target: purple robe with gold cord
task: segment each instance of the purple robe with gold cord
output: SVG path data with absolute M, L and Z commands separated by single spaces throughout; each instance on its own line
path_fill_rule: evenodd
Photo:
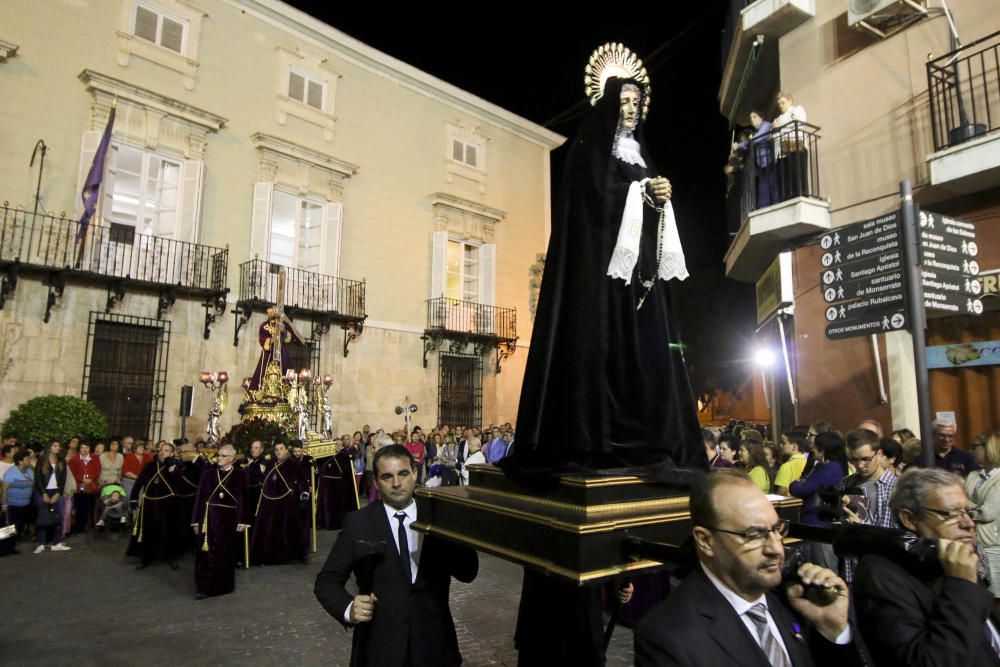
M 251 510 L 248 503 L 247 475 L 243 469 L 233 465 L 227 472 L 216 465 L 203 472 L 194 508 L 192 523 L 198 527 L 195 573 L 196 590 L 200 595 L 213 596 L 231 593 L 235 588 L 235 568 L 238 560 L 242 560 L 245 547 L 245 536 L 237 531 L 238 524 L 250 524 Z
M 318 526 L 330 530 L 340 529 L 345 515 L 349 512 L 359 509 L 359 502 L 352 459 L 357 453 L 357 447 L 342 448 L 336 455 L 326 459 L 319 468 L 317 497 L 318 513 L 317 520 Z
M 250 554 L 251 564 L 282 564 L 294 561 L 304 561 L 308 553 L 309 533 L 308 495 L 303 497 L 309 490 L 307 471 L 289 455 L 282 461 L 272 460 L 265 475 L 255 515 Z
M 183 554 L 190 542 L 190 530 L 187 517 L 181 515 L 182 507 L 177 494 L 181 487 L 182 463 L 174 457 L 161 462 L 157 458 L 145 465 L 132 489 L 131 500 L 138 501 L 138 510 L 133 525 L 133 533 L 126 554 L 141 558 L 142 565 L 149 565 L 154 559 L 176 560 Z

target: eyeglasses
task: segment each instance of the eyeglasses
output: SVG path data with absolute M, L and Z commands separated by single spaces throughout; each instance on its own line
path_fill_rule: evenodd
M 816 437 L 817 433 L 810 432 L 806 434 L 807 439 L 808 438 L 811 439 Z
M 707 529 L 734 535 L 741 537 L 747 546 L 757 547 L 763 545 L 769 538 L 772 533 L 776 534 L 781 538 L 787 536 L 790 528 L 790 522 L 786 520 L 781 520 L 769 528 L 757 527 L 751 527 L 741 531 L 737 531 L 705 526 Z
M 852 457 L 848 458 L 848 461 L 855 464 L 860 463 L 868 464 L 874 459 L 875 459 L 877 455 L 871 455 L 873 456 L 861 457 Z
M 979 507 L 968 507 L 963 509 L 951 510 L 944 510 L 925 507 L 921 507 L 922 510 L 935 514 L 943 518 L 943 523 L 958 523 L 964 516 L 969 518 L 972 522 L 979 522 L 982 518 L 982 509 Z

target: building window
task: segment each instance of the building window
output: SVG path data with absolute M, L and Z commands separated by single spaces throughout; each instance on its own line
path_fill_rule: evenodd
M 170 321 L 91 311 L 81 396 L 93 403 L 107 417 L 111 433 L 157 439 L 161 438 L 170 330 Z
M 130 226 L 141 234 L 150 236 L 173 235 L 177 228 L 181 163 L 156 154 L 124 145 L 112 145 L 105 190 L 106 202 L 104 218 L 113 223 Z
M 137 4 L 133 26 L 133 34 L 148 41 L 179 54 L 184 54 L 185 50 L 186 24 L 184 21 L 173 18 L 157 10 L 142 4 Z
M 325 92 L 325 84 L 295 71 L 289 71 L 288 96 L 292 99 L 308 105 L 320 111 L 324 110 Z
M 472 355 L 448 353 L 441 353 L 439 359 L 440 374 L 439 379 L 438 412 L 438 422 L 471 426 L 481 426 L 482 414 L 482 386 L 483 360 L 480 355 Z
M 452 139 L 452 159 L 473 168 L 479 169 L 479 145 L 458 139 Z
M 478 302 L 480 294 L 479 285 L 479 246 L 461 241 L 449 240 L 447 254 L 447 272 L 445 296 L 454 299 L 474 302 Z
M 269 261 L 286 266 L 320 273 L 322 257 L 322 239 L 323 203 L 317 200 L 299 197 L 276 190 L 273 199 L 270 233 Z

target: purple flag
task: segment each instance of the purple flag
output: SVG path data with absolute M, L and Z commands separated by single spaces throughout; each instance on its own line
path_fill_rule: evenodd
M 81 195 L 84 208 L 83 213 L 80 219 L 77 237 L 78 241 L 84 237 L 97 205 L 99 192 L 104 173 L 104 166 L 111 139 L 116 110 L 113 105 L 104 132 L 94 157 L 93 162 L 85 181 Z

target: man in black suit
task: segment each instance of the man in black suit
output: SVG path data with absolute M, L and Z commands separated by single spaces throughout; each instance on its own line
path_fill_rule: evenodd
M 829 570 L 807 562 L 797 571 L 803 583 L 818 586 L 829 603 L 821 606 L 804 598 L 802 585 L 791 585 L 787 592 L 791 610 L 771 591 L 781 583 L 784 549 L 781 537 L 787 533 L 787 523 L 780 520 L 768 499 L 743 473 L 723 469 L 700 477 L 691 488 L 690 503 L 693 539 L 699 564 L 668 599 L 652 609 L 638 626 L 635 637 L 636 666 L 739 664 L 763 667 L 799 667 L 817 664 L 844 665 L 861 663 L 848 622 L 848 591 L 845 582 Z
M 351 665 L 371 667 L 448 667 L 462 663 L 456 633 L 448 604 L 451 577 L 467 583 L 474 579 L 479 568 L 476 551 L 443 540 L 433 535 L 422 536 L 410 526 L 418 516 L 413 494 L 416 482 L 416 469 L 411 455 L 402 445 L 388 445 L 378 450 L 372 463 L 381 499 L 360 510 L 347 514 L 340 534 L 316 581 L 314 593 L 325 609 L 346 627 L 354 627 Z M 360 593 L 352 596 L 344 587 L 353 570 L 358 580 Z M 374 563 L 366 566 L 365 561 L 372 558 Z
M 937 540 L 937 564 L 933 568 L 910 565 L 869 554 L 861 559 L 855 578 L 855 594 L 859 627 L 875 661 L 878 665 L 962 666 L 1000 665 L 1000 627 L 990 613 L 994 600 L 993 593 L 981 582 L 987 571 L 982 565 L 975 551 L 977 537 L 975 521 L 980 514 L 967 497 L 961 476 L 940 469 L 911 469 L 899 479 L 890 506 L 899 524 L 922 538 Z

